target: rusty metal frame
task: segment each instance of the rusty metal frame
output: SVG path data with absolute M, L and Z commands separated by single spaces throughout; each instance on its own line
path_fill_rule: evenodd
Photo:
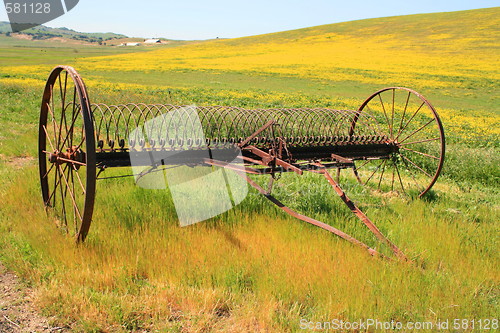
M 410 89 L 397 87 L 389 87 L 378 91 L 370 96 L 358 110 L 335 110 L 322 108 L 276 109 L 248 109 L 218 106 L 201 106 L 196 109 L 207 136 L 206 142 L 180 135 L 175 140 L 184 140 L 193 152 L 199 155 L 199 159 L 180 153 L 168 164 L 181 164 L 186 161 L 200 165 L 215 166 L 234 170 L 254 188 L 287 214 L 328 231 L 368 251 L 371 255 L 389 258 L 359 240 L 332 226 L 292 210 L 272 195 L 273 184 L 283 172 L 293 172 L 301 176 L 306 171 L 323 175 L 335 192 L 358 219 L 401 260 L 408 261 L 404 253 L 384 235 L 347 195 L 339 184 L 340 169 L 352 169 L 360 182 L 359 170 L 372 161 L 381 162 L 371 176 L 377 172 L 379 190 L 387 163 L 395 165 L 392 171 L 392 187 L 397 175 L 403 193 L 405 189 L 396 162 L 398 155 L 405 167 L 425 174 L 428 178 L 423 185 L 412 176 L 420 195 L 427 193 L 434 184 L 442 169 L 445 152 L 444 130 L 436 110 L 422 95 Z M 41 107 L 39 131 L 39 169 L 43 201 L 47 208 L 55 212 L 56 218 L 80 242 L 84 241 L 90 226 L 94 207 L 96 180 L 116 177 L 99 177 L 108 168 L 130 166 L 129 153 L 139 146 L 145 155 L 153 151 L 168 150 L 172 143 L 150 135 L 147 143 L 130 137 L 131 129 L 143 126 L 146 122 L 163 114 L 184 107 L 164 104 L 123 104 L 117 105 L 91 104 L 83 80 L 73 68 L 68 66 L 57 66 L 50 74 L 45 88 Z M 404 142 L 423 129 L 432 130 L 428 137 L 419 138 L 417 143 L 434 144 L 439 148 L 438 156 L 404 147 Z M 430 172 L 401 154 L 404 149 L 435 161 L 436 165 Z M 400 92 L 407 93 L 406 105 L 399 124 L 394 120 L 395 95 Z M 387 123 L 380 122 L 370 112 L 370 106 L 379 100 Z M 267 191 L 249 177 L 250 174 L 270 176 Z M 417 110 L 408 110 L 408 119 L 405 115 L 410 97 L 422 102 Z M 205 149 L 214 157 L 214 152 L 228 153 L 227 160 L 206 158 Z M 404 132 L 411 122 L 419 118 L 424 119 L 409 134 Z M 159 165 L 152 165 L 150 172 L 156 172 L 166 162 L 162 160 Z M 73 145 L 73 136 L 77 137 L 80 130 L 83 141 Z M 337 168 L 337 181 L 327 170 Z M 83 192 L 81 198 L 76 198 L 75 186 Z M 390 103 L 384 104 L 383 99 L 388 92 Z M 67 219 L 71 212 L 74 226 Z M 60 100 L 61 105 L 54 105 L 54 100 Z M 85 181 L 80 180 L 80 174 L 85 174 Z M 234 154 L 234 150 L 240 150 L 242 155 Z M 66 207 L 65 201 L 74 206 Z M 235 157 L 242 162 L 233 162 Z

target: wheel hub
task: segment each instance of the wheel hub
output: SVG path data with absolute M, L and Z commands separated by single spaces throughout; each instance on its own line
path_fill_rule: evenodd
M 388 144 L 391 148 L 391 152 L 394 153 L 398 153 L 401 147 L 401 145 L 398 141 L 391 139 L 390 138 L 387 142 Z
M 70 163 L 75 165 L 77 170 L 81 165 L 85 163 L 85 153 L 81 149 L 76 146 L 72 146 L 71 148 L 67 148 L 65 153 L 57 150 L 53 151 L 55 152 L 49 154 L 48 161 L 51 163 L 59 165 L 66 163 Z M 73 163 L 77 161 L 79 163 Z

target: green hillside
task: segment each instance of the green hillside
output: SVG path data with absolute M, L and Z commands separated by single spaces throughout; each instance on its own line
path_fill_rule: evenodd
M 407 86 L 422 92 L 438 105 L 445 121 L 452 126 L 467 123 L 476 129 L 465 134 L 478 137 L 479 142 L 488 141 L 481 137 L 486 133 L 492 137 L 498 134 L 494 120 L 478 122 L 477 118 L 489 114 L 498 114 L 498 108 L 490 107 L 497 99 L 496 91 L 500 84 L 500 59 L 499 55 L 500 35 L 500 7 L 456 12 L 414 15 L 373 19 L 333 24 L 277 33 L 235 39 L 210 41 L 178 48 L 160 49 L 146 53 L 82 59 L 76 63 L 80 70 L 99 75 L 105 81 L 125 83 L 137 83 L 147 72 L 148 84 L 212 87 L 211 82 L 218 82 L 218 88 L 245 90 L 258 87 L 262 89 L 283 89 L 287 91 L 334 97 L 365 97 L 375 89 L 387 86 Z
M 440 39 L 451 41 L 470 37 L 479 38 L 485 43 L 477 46 L 483 47 L 488 43 L 493 43 L 488 46 L 499 48 L 497 43 L 500 32 L 499 18 L 500 12 L 500 7 L 493 7 L 480 9 L 450 12 L 398 16 L 359 20 L 317 26 L 267 34 L 234 39 L 223 41 L 228 43 L 286 42 L 290 42 L 329 33 L 336 33 L 346 37 L 359 38 L 389 37 L 403 44 L 410 41 L 418 45 L 425 44 L 427 37 L 443 34 Z M 444 45 L 438 42 L 433 46 L 438 49 Z
M 127 36 L 121 34 L 111 33 L 86 33 L 80 32 L 66 28 L 53 28 L 42 25 L 36 27 L 28 29 L 22 32 L 22 33 L 33 37 L 33 39 L 46 39 L 55 37 L 59 37 L 83 41 L 90 42 L 100 42 L 109 40 L 114 39 L 123 38 L 127 38 Z M 0 34 L 7 34 L 11 32 L 11 28 L 9 23 L 1 21 L 0 24 Z

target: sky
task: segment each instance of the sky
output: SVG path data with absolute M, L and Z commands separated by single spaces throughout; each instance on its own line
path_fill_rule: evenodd
M 145 0 L 140 1 L 128 0 L 80 0 L 79 4 L 72 10 L 60 17 L 45 24 L 51 27 L 65 27 L 84 32 L 110 32 L 121 33 L 131 37 L 161 37 L 184 40 L 241 37 L 295 29 L 325 24 L 380 17 L 425 13 L 453 11 L 500 6 L 500 0 L 416 0 L 412 1 L 398 0 L 374 0 L 370 1 L 350 0 L 192 0 L 159 1 Z M 0 21 L 8 21 L 5 9 L 0 7 Z

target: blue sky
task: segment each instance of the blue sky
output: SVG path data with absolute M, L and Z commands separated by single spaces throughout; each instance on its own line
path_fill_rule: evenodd
M 349 0 L 232 0 L 195 0 L 157 1 L 145 0 L 141 1 L 125 0 L 80 0 L 79 4 L 70 12 L 46 24 L 52 27 L 65 27 L 84 32 L 113 32 L 140 37 L 163 37 L 175 39 L 200 39 L 238 37 L 268 33 L 339 22 L 370 18 L 411 14 L 452 11 L 499 6 L 500 0 L 416 0 L 412 1 L 396 0 L 375 0 L 371 1 Z M 0 21 L 7 21 L 8 19 L 4 8 L 0 8 Z

